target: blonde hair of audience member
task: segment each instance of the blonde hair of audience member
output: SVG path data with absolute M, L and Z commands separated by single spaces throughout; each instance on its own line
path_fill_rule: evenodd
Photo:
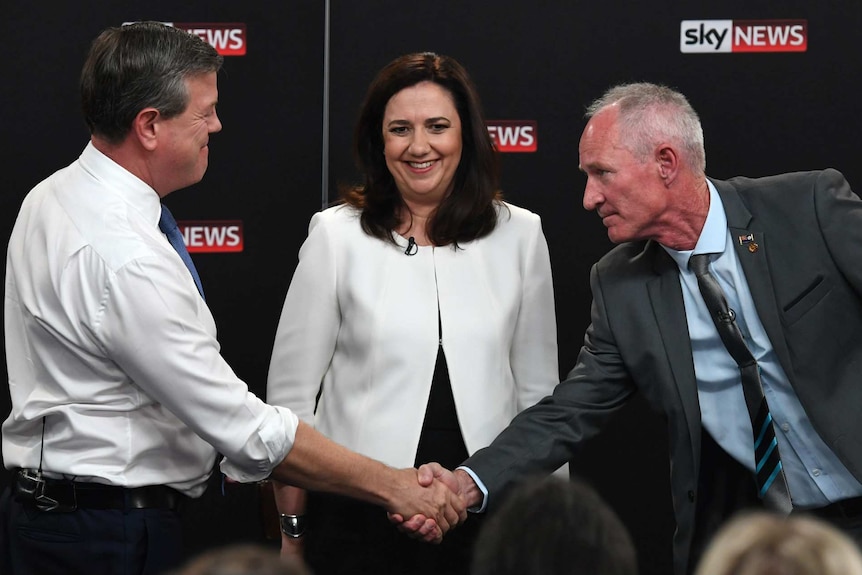
M 785 517 L 762 511 L 745 513 L 730 520 L 720 529 L 709 545 L 696 571 L 696 575 L 862 575 L 862 552 L 851 539 L 835 527 L 813 516 L 796 515 Z
M 253 543 L 239 543 L 206 551 L 191 559 L 181 568 L 165 575 L 313 575 L 301 559 L 293 557 L 281 557 L 276 549 Z

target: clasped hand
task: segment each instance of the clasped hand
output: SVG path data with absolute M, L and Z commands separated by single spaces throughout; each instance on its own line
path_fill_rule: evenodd
M 441 542 L 444 534 L 467 518 L 466 504 L 461 495 L 461 488 L 454 474 L 437 463 L 431 463 L 420 466 L 418 470 L 405 470 L 415 472 L 419 498 L 413 501 L 413 507 L 405 507 L 405 514 L 394 511 L 388 513 L 389 520 L 398 526 L 399 530 L 413 538 L 436 544 Z M 434 511 L 422 511 L 424 499 L 429 498 Z

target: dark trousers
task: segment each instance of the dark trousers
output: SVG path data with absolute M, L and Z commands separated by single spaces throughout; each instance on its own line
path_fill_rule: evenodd
M 102 510 L 98 509 L 79 509 L 68 513 L 39 511 L 31 505 L 17 502 L 8 487 L 0 498 L 0 572 L 11 575 L 158 575 L 168 569 L 177 567 L 183 559 L 181 522 L 176 511 L 161 509 Z
M 762 501 L 757 498 L 755 482 L 752 473 L 726 453 L 711 437 L 705 428 L 702 432 L 700 481 L 698 495 L 696 527 L 690 554 L 689 573 L 694 571 L 702 555 L 716 533 L 730 518 L 741 511 L 763 509 Z M 831 524 L 851 538 L 862 548 L 862 502 L 856 501 L 852 508 L 844 509 L 839 505 L 832 505 L 822 509 L 794 511 L 794 514 L 808 514 Z
M 697 496 L 695 528 L 689 559 L 689 573 L 693 573 L 703 554 L 717 531 L 735 514 L 744 510 L 764 509 L 762 503 L 757 496 L 756 485 L 752 473 L 729 455 L 715 442 L 706 429 L 702 429 L 701 440 L 701 465 Z
M 834 504 L 822 509 L 794 511 L 794 515 L 809 515 L 826 522 L 837 528 L 849 537 L 855 541 L 858 546 L 862 549 L 862 498 L 853 499 L 853 509 L 849 509 L 843 512 L 839 509 L 835 509 L 837 505 Z

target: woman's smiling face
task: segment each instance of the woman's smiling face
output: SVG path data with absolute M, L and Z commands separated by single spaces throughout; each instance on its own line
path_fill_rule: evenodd
M 451 191 L 455 174 L 461 158 L 462 146 L 461 121 L 451 94 L 443 87 L 433 82 L 426 81 L 403 89 L 391 97 L 385 108 L 382 126 L 385 158 L 387 166 L 401 195 L 408 204 L 439 204 Z

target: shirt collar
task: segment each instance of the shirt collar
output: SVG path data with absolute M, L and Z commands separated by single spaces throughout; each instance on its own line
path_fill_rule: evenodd
M 106 189 L 115 194 L 123 201 L 130 205 L 155 225 L 157 225 L 161 214 L 161 199 L 155 190 L 136 176 L 97 149 L 90 141 L 79 157 L 79 161 L 84 170 L 94 178 L 106 184 Z

